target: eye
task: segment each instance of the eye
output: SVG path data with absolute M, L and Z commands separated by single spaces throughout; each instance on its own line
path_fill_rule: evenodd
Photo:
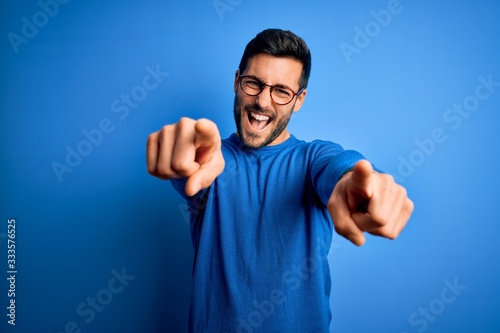
M 252 89 L 258 90 L 262 88 L 263 86 L 263 84 L 256 80 L 248 79 L 244 82 L 245 84 L 245 85 Z
M 284 88 L 275 87 L 274 91 L 278 96 L 283 97 L 289 97 L 293 94 L 288 89 Z

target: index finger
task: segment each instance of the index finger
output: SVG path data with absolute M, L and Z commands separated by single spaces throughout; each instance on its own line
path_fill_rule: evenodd
M 195 144 L 196 148 L 210 146 L 214 146 L 216 147 L 220 146 L 220 135 L 217 127 L 215 123 L 205 118 L 201 118 L 196 122 L 195 127 L 196 136 L 195 140 Z
M 352 171 L 351 179 L 353 190 L 360 192 L 368 197 L 372 197 L 371 180 L 372 175 L 373 176 L 374 172 L 372 164 L 366 160 L 361 160 L 356 163 Z

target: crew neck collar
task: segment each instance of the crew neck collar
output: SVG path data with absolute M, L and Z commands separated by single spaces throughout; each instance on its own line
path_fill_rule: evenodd
M 236 146 L 245 151 L 253 152 L 257 153 L 262 152 L 267 152 L 272 151 L 281 150 L 288 147 L 292 145 L 298 141 L 295 136 L 291 134 L 286 140 L 278 144 L 274 145 L 269 145 L 259 148 L 251 148 L 244 145 L 242 141 L 236 133 L 232 133 L 228 139 L 232 143 Z

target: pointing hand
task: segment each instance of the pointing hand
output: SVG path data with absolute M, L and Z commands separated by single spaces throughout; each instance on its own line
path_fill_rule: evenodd
M 358 246 L 363 245 L 365 241 L 364 232 L 392 239 L 397 237 L 408 222 L 414 208 L 414 204 L 407 196 L 406 190 L 395 182 L 392 176 L 375 172 L 370 162 L 363 160 L 357 163 L 354 168 L 340 179 L 334 189 L 328 203 L 328 209 L 334 223 L 336 232 L 345 237 Z
M 187 178 L 185 191 L 188 196 L 193 196 L 201 189 L 209 187 L 215 179 L 223 170 L 225 165 L 221 149 L 221 138 L 217 126 L 211 121 L 207 119 L 201 119 L 197 121 L 187 118 L 181 118 L 178 123 L 164 126 L 160 131 L 150 134 L 147 143 L 147 164 L 148 172 L 152 175 L 165 180 Z

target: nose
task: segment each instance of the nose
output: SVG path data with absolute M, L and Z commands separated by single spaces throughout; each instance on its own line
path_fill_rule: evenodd
M 266 109 L 272 106 L 272 101 L 270 87 L 266 86 L 261 92 L 260 94 L 256 96 L 256 102 L 262 109 Z

